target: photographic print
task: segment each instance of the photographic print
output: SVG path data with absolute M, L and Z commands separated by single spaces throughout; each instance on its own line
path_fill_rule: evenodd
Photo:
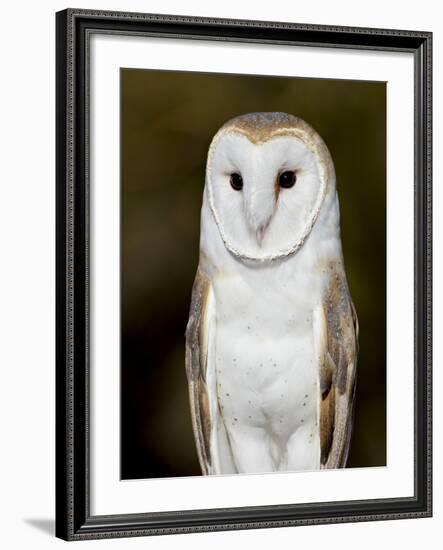
M 121 479 L 129 479 L 373 467 L 386 465 L 386 82 L 120 69 L 121 101 Z
M 66 540 L 260 528 L 427 517 L 432 514 L 432 360 L 431 117 L 432 35 L 428 32 L 70 9 L 57 13 L 56 192 L 57 203 L 56 414 L 56 535 Z

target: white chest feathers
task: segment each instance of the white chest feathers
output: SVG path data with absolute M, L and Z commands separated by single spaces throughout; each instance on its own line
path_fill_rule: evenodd
M 318 415 L 318 374 L 314 348 L 313 311 L 320 292 L 321 278 L 298 276 L 300 289 L 293 288 L 297 278 L 276 284 L 276 274 L 271 271 L 246 278 L 236 275 L 214 277 L 213 283 L 216 301 L 215 368 L 215 382 L 219 408 L 238 472 L 261 472 L 283 470 L 318 469 L 320 462 Z

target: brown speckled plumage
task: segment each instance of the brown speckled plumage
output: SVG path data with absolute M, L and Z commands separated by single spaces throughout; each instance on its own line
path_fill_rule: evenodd
M 346 465 L 352 427 L 356 377 L 356 367 L 358 348 L 358 321 L 347 286 L 343 265 L 338 262 L 329 263 L 328 270 L 329 283 L 327 293 L 324 298 L 325 339 L 319 375 L 320 385 L 320 426 L 321 464 L 323 468 L 338 468 Z
M 188 381 L 192 423 L 196 441 L 199 461 L 204 474 L 208 474 L 211 461 L 210 452 L 210 440 L 211 422 L 209 406 L 208 391 L 206 380 L 207 358 L 207 343 L 203 341 L 204 337 L 204 327 L 210 282 L 209 278 L 200 268 L 196 275 L 193 287 L 189 319 L 186 332 L 186 369 Z

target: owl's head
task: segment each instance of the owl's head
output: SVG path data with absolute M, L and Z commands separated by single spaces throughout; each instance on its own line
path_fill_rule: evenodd
M 231 253 L 242 259 L 264 261 L 287 256 L 300 248 L 311 231 L 317 219 L 326 195 L 335 194 L 335 171 L 329 151 L 320 136 L 303 120 L 285 113 L 252 113 L 237 117 L 225 123 L 213 138 L 208 154 L 206 176 L 206 187 L 209 204 L 224 243 Z

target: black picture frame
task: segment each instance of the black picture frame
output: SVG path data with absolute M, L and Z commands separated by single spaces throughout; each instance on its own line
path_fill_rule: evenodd
M 431 414 L 432 298 L 432 199 L 431 195 L 432 87 L 432 33 L 409 31 L 202 18 L 193 17 L 69 9 L 56 14 L 56 343 L 56 536 L 66 540 L 210 531 L 427 517 L 432 516 L 432 418 Z M 93 33 L 178 37 L 182 38 L 375 50 L 413 53 L 415 73 L 415 234 L 414 358 L 415 364 L 415 451 L 414 472 L 414 497 L 270 506 L 260 506 L 220 509 L 98 516 L 91 516 L 89 500 L 89 279 L 89 39 Z

